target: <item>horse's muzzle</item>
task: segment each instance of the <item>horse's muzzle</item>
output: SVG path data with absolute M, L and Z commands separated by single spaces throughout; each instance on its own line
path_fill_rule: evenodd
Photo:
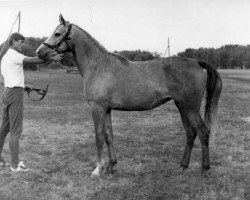
M 38 58 L 45 60 L 47 60 L 51 57 L 59 53 L 56 52 L 56 51 L 44 48 L 44 49 L 42 48 L 40 48 L 36 51 Z
M 42 54 L 38 53 L 37 56 L 38 54 L 38 58 L 45 60 L 47 56 L 46 54 Z

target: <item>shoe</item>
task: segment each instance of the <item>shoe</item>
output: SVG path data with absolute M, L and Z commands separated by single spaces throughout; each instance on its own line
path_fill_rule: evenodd
M 14 172 L 26 172 L 31 170 L 25 166 L 22 160 L 21 163 L 20 161 L 17 167 L 18 168 L 10 167 L 10 169 L 13 173 Z

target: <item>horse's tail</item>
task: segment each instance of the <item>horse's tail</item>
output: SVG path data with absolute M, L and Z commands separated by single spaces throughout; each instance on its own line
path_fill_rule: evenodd
M 206 95 L 205 114 L 204 119 L 208 129 L 209 129 L 211 138 L 210 141 L 212 142 L 214 141 L 214 137 L 217 131 L 218 127 L 217 110 L 218 112 L 218 104 L 222 88 L 222 83 L 221 78 L 218 72 L 213 65 L 210 64 L 204 61 L 198 61 L 199 65 L 207 71 L 207 78 L 206 91 Z

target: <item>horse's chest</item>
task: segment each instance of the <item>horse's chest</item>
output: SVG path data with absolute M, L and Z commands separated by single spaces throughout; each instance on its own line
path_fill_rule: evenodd
M 84 92 L 83 90 L 85 97 L 89 100 L 94 100 L 107 99 L 108 97 L 108 91 L 110 87 L 112 80 L 108 79 L 110 78 L 106 76 L 102 76 L 100 77 L 90 77 L 88 80 L 84 81 Z

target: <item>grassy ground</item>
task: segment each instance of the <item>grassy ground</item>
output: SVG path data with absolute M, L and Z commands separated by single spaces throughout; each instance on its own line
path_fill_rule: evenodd
M 21 157 L 34 171 L 24 174 L 13 174 L 6 168 L 0 170 L 0 200 L 83 200 L 87 199 L 96 200 L 156 199 L 160 200 L 181 199 L 185 200 L 192 199 L 203 200 L 207 199 L 232 200 L 250 199 L 250 107 L 250 71 L 220 71 L 223 78 L 223 90 L 220 103 L 219 118 L 220 130 L 215 143 L 210 149 L 211 161 L 211 177 L 207 180 L 200 177 L 201 151 L 198 139 L 194 147 L 190 163 L 190 167 L 182 176 L 179 170 L 179 164 L 184 150 L 185 136 L 178 111 L 172 102 L 150 111 L 138 112 L 113 112 L 112 117 L 118 163 L 115 168 L 117 172 L 113 175 L 104 175 L 99 179 L 91 179 L 90 174 L 95 167 L 96 153 L 94 130 L 89 108 L 86 103 L 82 101 L 82 93 L 81 78 L 79 74 L 68 74 L 64 71 L 53 71 L 49 91 L 45 99 L 40 102 L 32 102 L 25 96 L 24 130 L 21 138 L 20 147 Z M 45 85 L 49 78 L 49 71 L 26 72 L 27 83 L 38 86 Z M 10 160 L 7 139 L 3 154 L 6 160 Z

